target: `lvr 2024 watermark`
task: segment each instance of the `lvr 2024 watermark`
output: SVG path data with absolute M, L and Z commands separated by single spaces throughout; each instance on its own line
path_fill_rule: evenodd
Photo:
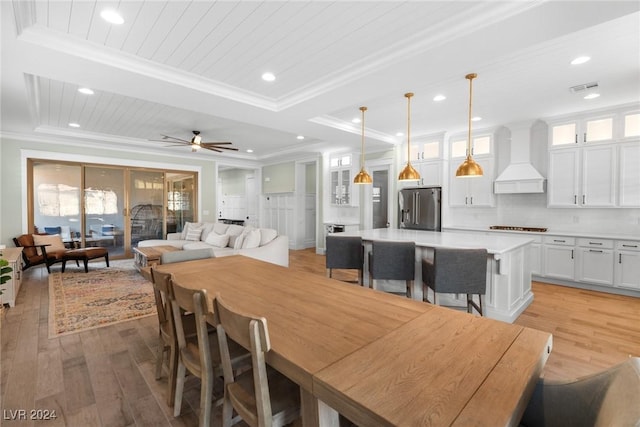
M 30 410 L 22 409 L 3 409 L 3 420 L 55 420 L 57 417 L 56 410 L 40 409 L 34 409 Z

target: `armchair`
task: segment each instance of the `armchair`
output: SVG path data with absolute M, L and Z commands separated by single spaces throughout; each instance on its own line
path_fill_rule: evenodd
M 12 239 L 17 247 L 23 247 L 22 255 L 24 264 L 23 269 L 38 265 L 45 264 L 48 272 L 50 272 L 50 266 L 58 262 L 62 262 L 64 255 L 67 251 L 63 243 L 61 249 L 58 245 L 47 242 L 46 237 L 43 242 L 35 243 L 34 234 L 24 234 Z M 36 236 L 49 236 L 46 234 L 36 234 Z M 58 240 L 62 243 L 61 239 L 58 236 Z M 47 246 L 50 249 L 47 251 Z

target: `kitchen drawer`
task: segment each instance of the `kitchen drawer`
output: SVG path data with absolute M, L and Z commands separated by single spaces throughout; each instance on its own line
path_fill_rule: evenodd
M 618 240 L 620 241 L 616 241 L 615 248 L 618 250 L 625 250 L 640 251 L 640 241 L 636 241 Z
M 586 247 L 603 249 L 612 249 L 614 245 L 613 240 L 605 239 L 583 238 L 579 238 L 577 242 L 578 246 L 582 247 Z
M 544 239 L 544 243 L 547 244 L 563 245 L 568 246 L 574 246 L 575 244 L 575 238 L 573 237 L 559 236 L 545 236 Z

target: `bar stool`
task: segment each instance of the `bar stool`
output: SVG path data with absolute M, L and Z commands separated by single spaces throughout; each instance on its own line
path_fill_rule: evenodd
M 372 241 L 372 250 L 368 257 L 369 263 L 369 284 L 372 289 L 375 280 L 406 280 L 406 296 L 412 299 L 412 291 L 415 274 L 415 242 L 378 241 Z
M 326 239 L 326 271 L 327 277 L 332 278 L 332 269 L 358 269 L 358 284 L 363 285 L 363 274 L 364 250 L 361 237 L 357 236 L 342 236 L 329 235 Z
M 467 312 L 471 313 L 474 307 L 482 317 L 483 313 L 482 304 L 482 297 L 486 292 L 487 249 L 480 249 L 434 248 L 433 261 L 426 259 L 422 259 L 423 301 L 428 302 L 428 288 L 432 289 L 434 293 L 433 303 L 436 304 L 436 293 L 454 293 L 467 295 Z M 479 294 L 479 305 L 473 300 L 473 294 Z

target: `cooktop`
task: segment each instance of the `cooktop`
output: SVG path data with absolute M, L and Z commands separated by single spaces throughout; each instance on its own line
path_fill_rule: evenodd
M 497 225 L 495 225 L 497 226 L 492 226 L 488 227 L 491 229 L 498 230 L 521 231 L 532 232 L 546 232 L 548 228 L 534 227 L 510 226 Z

